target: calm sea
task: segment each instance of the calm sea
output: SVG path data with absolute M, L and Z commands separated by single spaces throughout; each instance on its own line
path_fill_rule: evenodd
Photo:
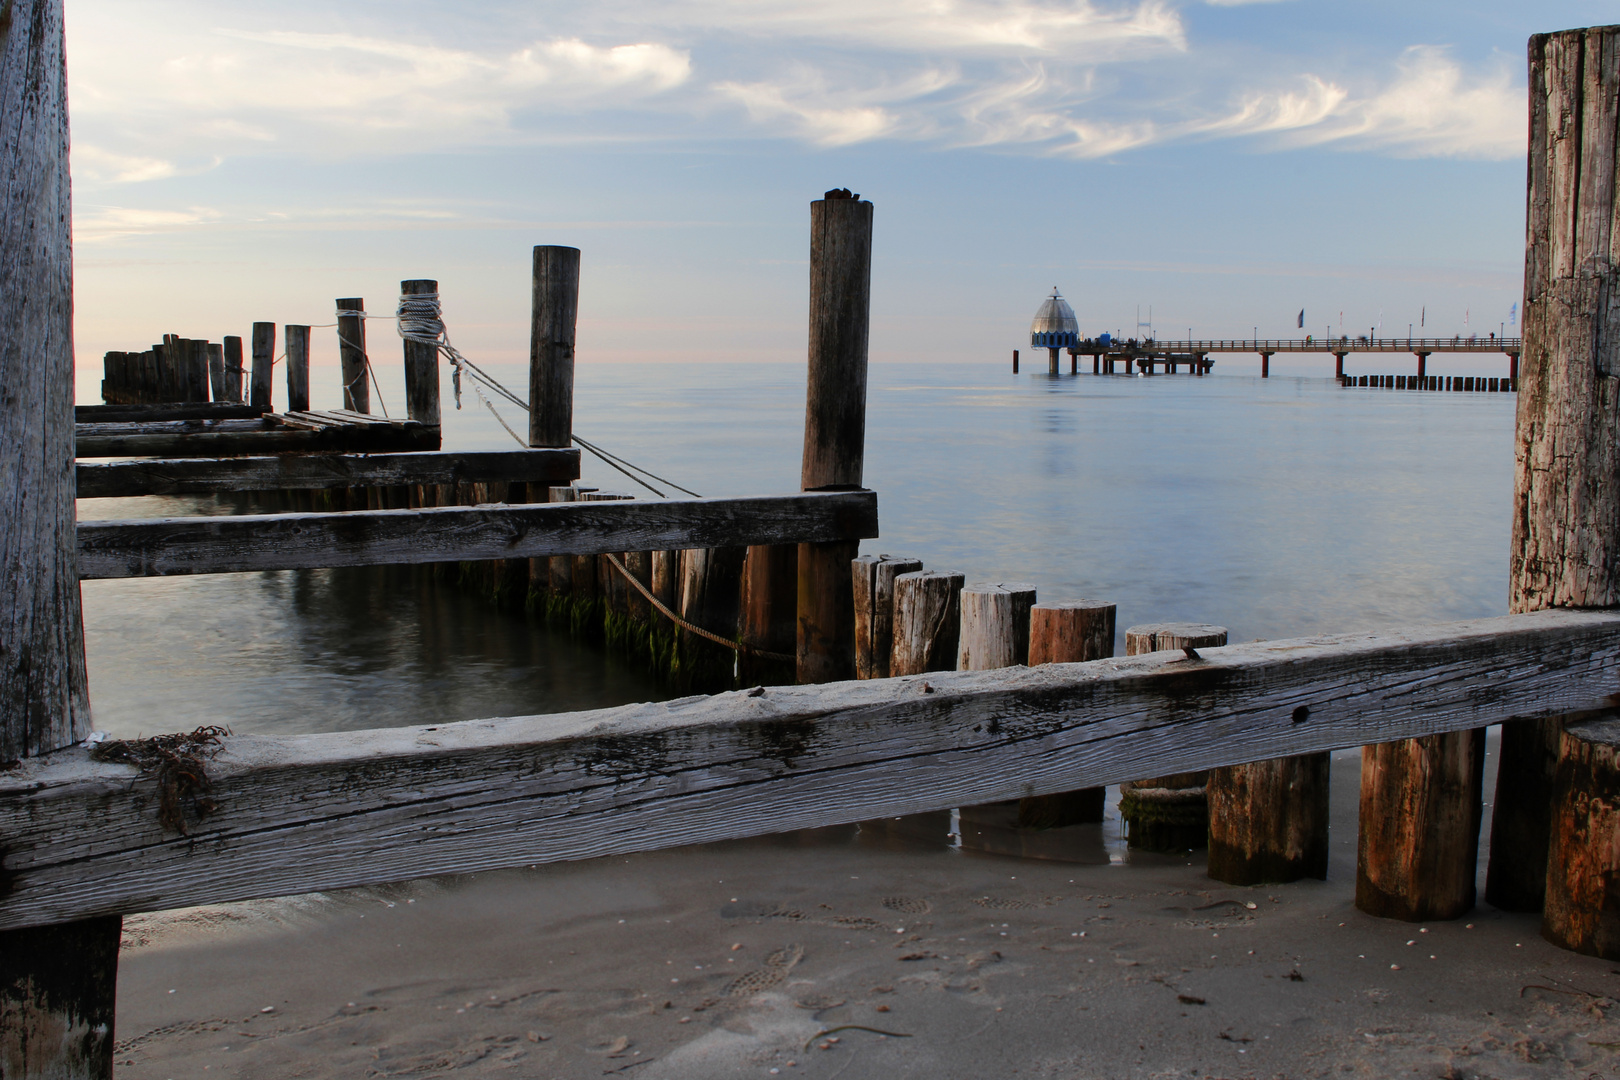
M 1503 614 L 1506 604 L 1515 396 L 1342 389 L 1328 378 L 1013 376 L 1001 365 L 874 365 L 868 401 L 866 484 L 878 492 L 883 536 L 862 550 L 912 556 L 975 580 L 1033 582 L 1043 599 L 1096 598 L 1118 603 L 1120 626 L 1172 618 L 1226 625 L 1236 641 Z M 240 732 L 336 730 L 590 708 L 669 695 L 633 666 L 486 606 L 423 573 L 389 569 L 287 572 L 85 583 L 83 594 L 95 725 L 122 737 L 221 722 Z M 798 488 L 804 371 L 785 365 L 582 364 L 576 376 L 576 432 L 702 495 L 790 493 Z M 514 445 L 485 409 L 471 398 L 447 423 L 447 449 L 495 449 Z M 201 499 L 85 500 L 81 518 L 231 512 Z M 588 456 L 583 479 L 605 489 L 648 493 Z M 496 372 L 521 388 L 522 370 Z

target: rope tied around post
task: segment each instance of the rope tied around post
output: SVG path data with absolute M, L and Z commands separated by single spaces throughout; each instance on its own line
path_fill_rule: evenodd
M 735 641 L 699 627 L 685 620 L 665 605 L 622 564 L 616 555 L 606 554 L 607 560 L 654 608 L 681 628 L 714 643 L 743 654 L 781 662 L 794 662 L 797 657 L 757 648 L 743 641 Z
M 360 354 L 362 365 L 361 371 L 352 379 L 345 382 L 342 387 L 346 391 L 352 391 L 356 383 L 363 383 L 368 375 L 377 396 L 378 404 L 382 409 L 384 418 L 388 418 L 389 414 L 367 352 L 363 345 L 358 344 L 343 336 L 340 322 L 336 324 L 339 328 L 339 340 Z M 336 319 L 353 318 L 364 320 L 370 318 L 363 309 L 337 308 L 335 312 Z

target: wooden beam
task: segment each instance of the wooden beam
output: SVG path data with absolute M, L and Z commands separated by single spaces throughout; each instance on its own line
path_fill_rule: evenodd
M 154 459 L 76 464 L 78 498 L 215 493 L 222 491 L 302 490 L 362 486 L 519 482 L 564 485 L 579 477 L 580 450 L 537 449 L 528 451 L 354 455 L 329 454 L 201 459 Z
M 1601 704 L 1620 678 L 1620 613 L 1557 610 L 1426 627 L 1208 648 L 1194 661 L 1179 651 L 1097 661 L 745 691 L 585 712 L 304 736 L 228 736 L 208 767 L 214 811 L 179 835 L 159 824 L 157 783 L 128 766 L 94 762 L 79 748 L 28 761 L 0 776 L 0 834 L 6 842 L 0 928 L 632 852 L 1066 791 L 1148 774 L 1180 772 L 1449 731 Z
M 871 491 L 725 499 L 505 505 L 419 509 L 81 522 L 78 526 L 79 576 L 88 579 L 617 553 L 628 550 L 679 549 L 806 541 L 852 541 L 877 536 L 877 499 Z
M 186 420 L 251 419 L 262 416 L 267 410 L 233 402 L 78 405 L 74 408 L 76 424 L 116 423 L 120 424 Z
M 76 437 L 77 457 L 181 457 L 208 458 L 278 453 L 343 453 L 430 451 L 440 449 L 440 429 L 407 421 L 396 425 L 359 424 L 327 427 L 319 430 L 288 427 L 268 420 L 176 421 L 192 427 L 141 431 L 91 430 L 116 427 L 112 425 L 79 425 Z

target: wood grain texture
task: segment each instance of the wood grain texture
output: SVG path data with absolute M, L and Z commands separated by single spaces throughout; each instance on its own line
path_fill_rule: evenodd
M 1029 658 L 1030 610 L 1036 601 L 1037 591 L 1034 585 L 1018 583 L 976 583 L 963 587 L 959 594 L 960 625 L 956 666 L 958 670 L 988 670 L 1027 663 Z
M 221 458 L 146 459 L 114 462 L 80 462 L 75 465 L 77 497 L 83 498 L 212 493 L 222 491 L 262 491 L 324 489 L 354 486 L 497 482 L 566 483 L 578 476 L 580 451 L 571 449 L 538 449 L 526 451 L 350 455 L 330 454 Z
M 1482 727 L 1365 746 L 1363 750 L 1356 906 L 1367 914 L 1406 921 L 1458 918 L 1474 907 L 1477 851 L 1480 822 L 1485 732 Z
M 1620 28 L 1610 26 L 1534 36 L 1529 41 L 1529 146 L 1523 344 L 1519 359 L 1509 609 L 1518 613 L 1550 607 L 1602 607 L 1620 604 L 1620 373 L 1620 287 L 1614 247 L 1620 204 L 1615 192 L 1617 103 L 1620 99 Z M 1543 894 L 1559 720 L 1505 727 L 1494 806 L 1487 900 L 1508 910 L 1537 910 Z
M 831 198 L 811 202 L 809 358 L 801 486 L 804 490 L 862 486 L 868 353 L 873 203 L 857 199 Z
M 1584 954 L 1620 961 L 1620 845 L 1616 842 L 1620 835 L 1620 723 L 1611 718 L 1575 723 L 1562 733 L 1555 784 L 1542 936 L 1557 945 Z
M 1290 882 L 1306 877 L 1326 879 L 1329 853 L 1329 790 L 1330 754 L 1322 752 L 1210 769 L 1206 786 L 1209 811 L 1208 874 L 1215 880 L 1235 885 Z
M 440 425 L 440 386 L 439 351 L 436 345 L 403 339 L 403 353 L 407 416 L 425 424 Z M 438 293 L 438 281 L 429 279 L 402 280 L 400 287 L 402 296 L 415 296 Z
M 112 1080 L 113 1067 L 116 975 L 122 920 L 119 916 L 105 916 L 56 926 L 0 931 L 0 1076 L 25 1080 Z
M 579 713 L 292 737 L 231 736 L 209 767 L 219 810 L 182 837 L 165 833 L 157 820 L 154 782 L 72 748 L 0 775 L 0 826 L 10 891 L 0 898 L 0 928 L 620 853 L 928 811 L 1103 785 L 1151 772 L 1191 770 L 1480 727 L 1514 717 L 1560 713 L 1600 705 L 1620 675 L 1620 614 L 1561 610 L 1391 631 L 1263 642 L 1207 650 L 1199 661 L 1166 652 L 1080 664 L 776 688 Z M 1308 723 L 1292 719 L 1300 704 L 1311 709 Z
M 529 445 L 539 447 L 567 447 L 571 445 L 576 331 L 581 252 L 576 248 L 558 246 L 535 246 L 533 256 L 529 396 Z
M 227 402 L 225 375 L 224 345 L 209 343 L 207 347 L 209 390 L 211 403 L 223 404 Z
M 374 510 L 334 513 L 257 515 L 82 522 L 78 527 L 78 567 L 83 579 L 557 556 L 586 556 L 659 547 L 691 547 L 734 541 L 780 544 L 801 539 L 852 540 L 877 535 L 877 504 L 874 492 L 850 492 L 707 500 L 459 506 L 425 510 Z
M 310 327 L 306 325 L 289 325 L 284 328 L 286 376 L 287 407 L 289 411 L 307 410 L 310 404 L 309 391 L 309 357 Z
M 794 657 L 797 638 L 797 545 L 757 545 L 748 548 L 743 570 L 740 633 L 742 640 L 752 648 Z M 746 650 L 740 657 L 740 675 L 743 685 L 790 685 L 796 681 L 796 664 L 766 658 Z
M 164 431 L 151 424 L 143 431 L 114 431 L 111 424 L 78 425 L 74 448 L 78 457 L 182 457 L 203 458 L 284 453 L 373 453 L 438 450 L 441 429 L 413 423 L 314 427 L 292 427 L 285 421 L 176 421 L 183 426 Z
M 0 31 L 0 156 L 7 180 L 0 187 L 0 584 L 0 761 L 48 752 L 83 738 L 89 732 L 79 587 L 74 575 L 73 380 L 71 217 L 62 12 L 60 0 L 12 0 L 9 27 Z
M 890 671 L 894 676 L 953 670 L 957 666 L 960 625 L 959 594 L 965 582 L 963 573 L 920 571 L 900 575 L 895 578 L 895 609 Z
M 225 401 L 239 403 L 244 401 L 244 382 L 245 376 L 243 342 L 239 336 L 227 335 L 222 340 L 222 349 L 224 360 Z
M 1080 600 L 1036 603 L 1031 610 L 1029 664 L 1082 662 L 1114 656 L 1116 605 L 1100 601 Z
M 138 403 L 95 405 L 76 405 L 74 415 L 76 424 L 100 424 L 107 423 L 130 424 L 183 420 L 252 419 L 261 416 L 261 411 L 240 403 L 228 402 L 209 402 L 205 403 Z
M 251 364 L 249 402 L 252 406 L 268 411 L 272 409 L 273 369 L 276 353 L 276 324 L 272 322 L 255 322 L 252 327 L 251 346 Z
M 897 575 L 923 570 L 921 560 L 885 555 L 857 557 L 851 564 L 855 629 L 855 679 L 889 678 L 893 638 L 894 580 Z
M 344 408 L 363 413 L 370 413 L 370 381 L 367 371 L 365 320 L 361 315 L 340 315 L 336 317 Z M 338 312 L 348 311 L 363 312 L 365 308 L 364 298 L 338 298 L 335 302 Z

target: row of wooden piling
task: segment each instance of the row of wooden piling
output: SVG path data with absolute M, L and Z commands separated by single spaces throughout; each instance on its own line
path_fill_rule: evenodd
M 108 351 L 104 356 L 103 402 L 112 404 L 202 403 L 209 402 L 247 404 L 270 412 L 273 367 L 277 360 L 275 348 L 276 324 L 254 323 L 251 338 L 251 371 L 244 366 L 243 338 L 226 335 L 220 343 L 165 334 L 163 342 L 140 352 Z M 309 326 L 287 325 L 285 332 L 289 410 L 309 409 L 308 384 Z
M 1516 392 L 1518 388 L 1518 378 L 1409 375 L 1341 375 L 1340 380 L 1342 387 L 1366 387 L 1408 390 L 1418 390 L 1452 392 Z

